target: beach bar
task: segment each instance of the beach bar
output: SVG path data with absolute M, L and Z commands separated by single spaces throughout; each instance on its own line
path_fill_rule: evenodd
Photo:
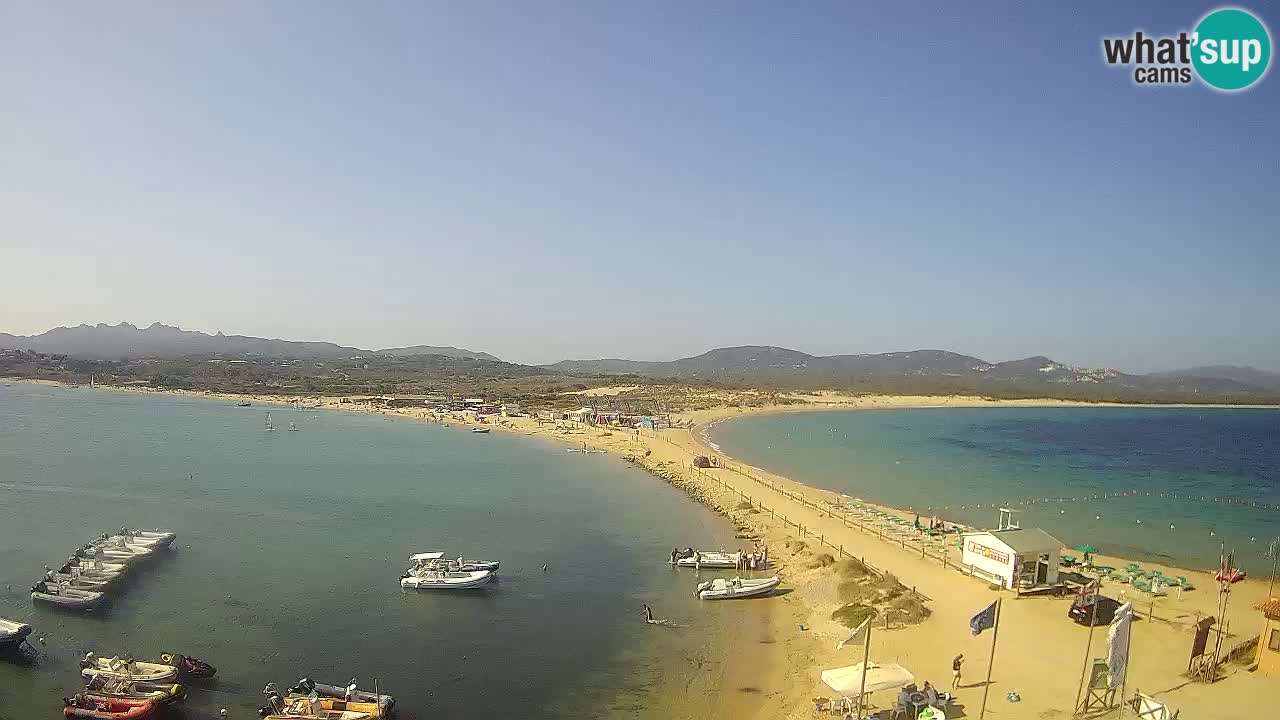
M 1028 589 L 1058 585 L 1058 567 L 1062 542 L 1039 528 L 1011 528 L 1000 530 L 969 533 L 963 536 L 962 562 L 971 574 L 982 577 L 1006 589 Z

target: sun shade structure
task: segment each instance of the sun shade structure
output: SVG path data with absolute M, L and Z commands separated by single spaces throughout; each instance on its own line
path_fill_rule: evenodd
M 1090 544 L 1083 544 L 1085 545 L 1078 546 L 1074 549 L 1083 553 L 1097 553 L 1099 549 Z
M 915 681 L 914 675 L 901 665 L 894 663 L 879 663 L 871 662 L 866 672 L 865 692 L 869 693 L 884 690 L 900 688 Z M 863 663 L 856 665 L 822 671 L 821 676 L 823 683 L 836 692 L 846 697 L 857 696 L 862 689 Z
M 433 551 L 431 552 L 426 552 L 414 554 L 409 557 L 409 561 L 421 561 L 438 560 L 444 557 L 444 551 Z

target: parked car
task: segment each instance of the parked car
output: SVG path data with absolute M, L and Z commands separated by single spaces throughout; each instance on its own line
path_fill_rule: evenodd
M 1079 598 L 1073 603 L 1068 612 L 1068 617 L 1078 624 L 1089 626 L 1092 620 L 1094 625 L 1105 625 L 1111 623 L 1120 604 L 1117 600 L 1108 597 L 1097 595 L 1091 595 L 1084 598 Z M 1093 609 L 1095 601 L 1097 603 L 1096 616 Z

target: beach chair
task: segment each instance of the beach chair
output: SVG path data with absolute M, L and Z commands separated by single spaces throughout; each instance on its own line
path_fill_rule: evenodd
M 1069 567 L 1075 564 L 1077 560 L 1075 556 L 1071 555 L 1062 555 L 1060 558 L 1060 565 L 1062 566 Z

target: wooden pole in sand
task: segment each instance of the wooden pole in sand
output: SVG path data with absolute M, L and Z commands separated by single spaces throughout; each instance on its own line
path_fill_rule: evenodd
M 872 624 L 870 617 L 866 622 L 866 634 L 864 650 L 864 659 L 861 680 L 860 690 L 858 700 L 856 717 L 861 719 L 865 694 L 866 675 L 869 663 L 869 653 Z
M 985 713 L 991 680 L 992 668 L 994 658 L 1002 608 L 1002 598 L 998 598 L 996 605 L 996 614 L 993 627 L 993 633 L 986 680 L 980 713 L 979 720 L 983 720 Z
M 1091 614 L 1091 619 L 1082 668 L 1081 677 L 1074 706 L 1073 714 L 1078 715 L 1081 711 L 1080 704 L 1087 673 L 1094 629 L 1096 624 L 1097 608 L 1098 604 L 1096 596 L 1095 598 Z

